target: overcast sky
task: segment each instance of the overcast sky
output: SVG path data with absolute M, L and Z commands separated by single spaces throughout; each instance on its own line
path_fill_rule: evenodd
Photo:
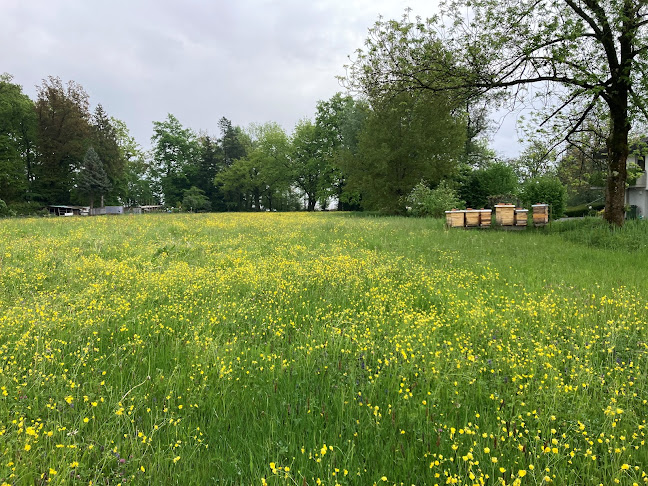
M 218 135 L 218 119 L 225 116 L 236 125 L 277 121 L 290 133 L 299 119 L 314 116 L 316 101 L 327 99 L 342 89 L 335 76 L 343 74 L 349 55 L 362 46 L 368 30 L 379 17 L 399 19 L 407 7 L 412 7 L 412 15 L 431 16 L 437 8 L 437 0 L 116 0 L 0 0 L 0 72 L 8 72 L 33 100 L 40 81 L 50 75 L 80 83 L 89 94 L 92 106 L 101 103 L 109 114 L 125 121 L 137 141 L 145 147 L 149 147 L 153 121 L 161 121 L 171 112 L 187 127 Z M 509 115 L 493 138 L 492 146 L 503 156 L 514 156 L 519 153 L 514 115 Z

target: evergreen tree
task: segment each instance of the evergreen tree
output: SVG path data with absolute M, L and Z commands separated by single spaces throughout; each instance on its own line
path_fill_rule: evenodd
M 102 162 L 94 148 L 90 147 L 86 152 L 83 162 L 83 165 L 77 177 L 77 189 L 79 193 L 89 198 L 90 208 L 94 207 L 94 202 L 96 198 L 107 194 L 110 189 L 110 182 Z
M 107 114 L 100 103 L 98 104 L 92 116 L 91 122 L 92 128 L 92 145 L 102 162 L 110 183 L 111 189 L 106 195 L 111 204 L 115 204 L 123 200 L 126 194 L 126 179 L 125 170 L 126 162 L 120 151 L 118 143 L 116 130 Z

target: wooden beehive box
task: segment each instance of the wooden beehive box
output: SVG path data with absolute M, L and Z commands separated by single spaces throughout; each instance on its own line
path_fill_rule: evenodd
M 527 226 L 528 214 L 528 210 L 526 209 L 515 209 L 515 225 L 518 226 Z
M 496 218 L 496 223 L 503 226 L 514 226 L 515 222 L 515 205 L 504 204 L 495 206 Z
M 465 211 L 466 224 L 466 227 L 478 227 L 480 223 L 480 210 L 469 209 Z
M 543 226 L 547 224 L 549 220 L 549 208 L 548 204 L 532 204 L 533 218 L 533 222 L 535 226 Z
M 492 210 L 488 209 L 481 209 L 480 211 L 479 209 L 480 215 L 480 227 L 489 227 L 491 226 L 492 216 Z
M 446 224 L 450 227 L 465 227 L 465 210 L 452 209 L 454 210 L 444 212 L 446 215 Z
M 451 225 L 451 227 L 464 227 L 465 225 L 465 210 L 456 210 L 452 212 Z

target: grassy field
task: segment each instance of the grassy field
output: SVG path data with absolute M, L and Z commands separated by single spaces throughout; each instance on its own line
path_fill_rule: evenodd
M 648 249 L 631 241 L 620 251 L 610 250 L 595 227 L 589 240 L 572 227 L 517 232 L 445 230 L 440 221 L 304 213 L 298 214 L 256 214 L 164 215 L 13 220 L 0 220 L 0 484 L 125 484 L 378 485 L 490 484 L 630 485 L 648 483 L 648 449 L 645 440 L 648 405 L 648 302 Z

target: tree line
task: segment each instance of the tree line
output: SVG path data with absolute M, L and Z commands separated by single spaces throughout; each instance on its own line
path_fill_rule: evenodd
M 91 111 L 89 96 L 80 84 L 48 76 L 37 88 L 36 100 L 30 99 L 7 73 L 0 79 L 0 199 L 16 209 L 73 204 L 85 205 L 110 204 L 136 205 L 156 204 L 196 211 L 290 210 L 324 208 L 380 210 L 395 213 L 405 211 L 405 197 L 419 181 L 424 180 L 433 185 L 455 173 L 459 159 L 470 157 L 466 152 L 467 114 L 444 95 L 424 93 L 403 94 L 391 99 L 357 99 L 339 93 L 316 104 L 314 119 L 300 120 L 290 135 L 275 122 L 241 128 L 224 117 L 219 120 L 216 136 L 186 127 L 171 113 L 165 120 L 153 122 L 150 150 L 145 151 L 131 135 L 124 121 L 108 115 L 100 103 Z
M 368 92 L 360 99 L 338 93 L 316 104 L 314 120 L 300 120 L 290 135 L 277 123 L 254 124 L 242 129 L 223 116 L 219 121 L 216 136 L 184 126 L 173 114 L 152 123 L 151 150 L 144 150 L 132 136 L 124 122 L 108 115 L 100 103 L 91 112 L 89 97 L 81 85 L 50 76 L 37 88 L 37 99 L 33 102 L 6 73 L 0 80 L 0 196 L 14 212 L 25 213 L 50 205 L 139 205 L 158 204 L 190 211 L 312 210 L 331 207 L 343 210 L 372 210 L 401 215 L 413 206 L 412 193 L 420 194 L 421 183 L 431 190 L 443 183 L 443 191 L 451 191 L 451 199 L 439 199 L 439 204 L 489 208 L 498 202 L 518 202 L 530 181 L 542 180 L 560 194 L 563 189 L 558 176 L 573 190 L 572 200 L 588 199 L 590 180 L 596 172 L 592 166 L 584 167 L 583 156 L 572 151 L 560 160 L 537 139 L 515 160 L 500 160 L 487 144 L 487 111 L 483 105 L 469 104 L 444 92 L 416 91 L 385 95 Z M 564 205 L 564 195 L 556 199 L 559 206 Z
M 646 99 L 648 92 L 648 0 L 517 0 L 503 3 L 496 0 L 445 0 L 440 16 L 423 19 L 405 14 L 400 21 L 380 19 L 370 30 L 363 49 L 358 49 L 341 81 L 353 96 L 339 94 L 316 104 L 314 120 L 301 120 L 289 135 L 276 122 L 241 128 L 222 117 L 216 137 L 184 127 L 173 115 L 153 123 L 152 150 L 145 151 L 132 139 L 124 122 L 108 116 L 99 104 L 91 114 L 88 96 L 80 85 L 50 77 L 39 86 L 36 101 L 30 100 L 7 74 L 0 79 L 0 197 L 11 204 L 94 203 L 99 198 L 128 205 L 152 202 L 194 210 L 281 210 L 327 208 L 334 200 L 339 209 L 361 209 L 405 213 L 414 187 L 450 191 L 453 199 L 475 208 L 522 195 L 519 185 L 555 187 L 546 193 L 564 193 L 565 182 L 572 201 L 592 198 L 591 187 L 603 187 L 607 222 L 623 225 L 626 185 L 639 171 L 626 163 L 636 144 L 632 141 L 648 118 Z M 488 111 L 501 106 L 514 107 L 524 101 L 540 105 L 528 125 L 532 134 L 521 157 L 512 161 L 499 161 L 487 146 Z

